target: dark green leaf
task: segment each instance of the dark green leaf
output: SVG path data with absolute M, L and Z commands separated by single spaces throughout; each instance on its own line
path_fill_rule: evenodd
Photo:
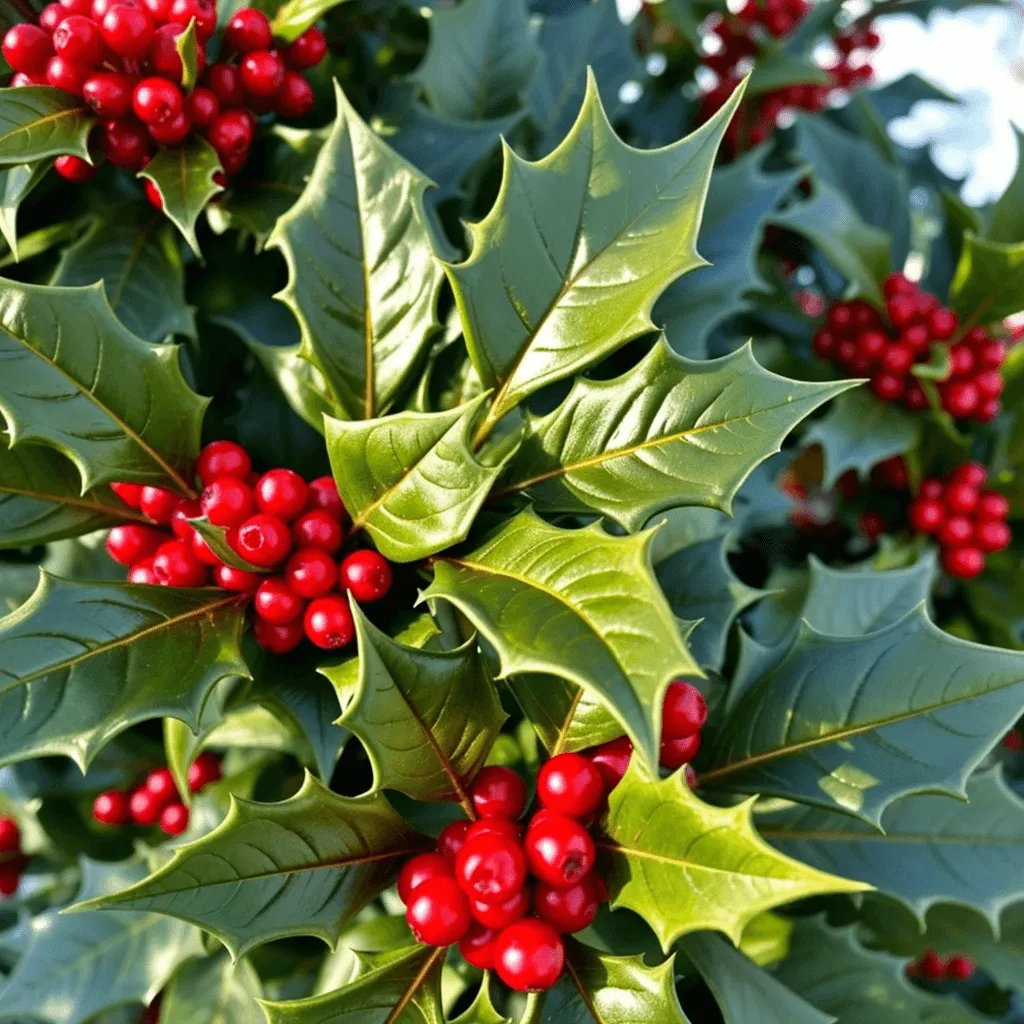
M 21 164 L 0 168 L 0 234 L 7 243 L 16 261 L 19 256 L 19 251 L 16 222 L 18 209 L 21 203 L 41 180 L 48 168 L 46 160 L 33 163 Z
M 752 97 L 772 92 L 794 85 L 808 84 L 817 85 L 832 85 L 832 78 L 808 57 L 794 55 L 781 48 L 775 47 L 760 55 L 751 74 L 748 88 Z
M 1024 309 L 1024 242 L 1007 244 L 990 241 L 971 232 L 965 232 L 963 247 L 950 291 L 950 303 L 959 315 L 964 326 L 984 325 L 1000 321 Z
M 1008 244 L 1024 242 L 1024 133 L 1014 125 L 1014 130 L 1017 146 L 1017 165 L 1016 172 L 1003 194 L 991 210 L 986 237 L 989 241 Z
M 0 89 L 0 164 L 24 164 L 70 153 L 88 161 L 87 137 L 95 121 L 81 100 L 64 91 L 44 86 Z
M 288 0 L 277 9 L 272 22 L 273 34 L 287 42 L 293 41 L 331 9 L 349 1 L 347 0 Z
M 192 961 L 177 971 L 162 994 L 159 1021 L 163 1024 L 263 1024 L 264 1019 L 258 1000 L 261 993 L 260 979 L 250 964 L 244 960 L 234 965 L 226 953 Z
M 184 32 L 179 34 L 175 41 L 175 46 L 182 63 L 182 75 L 181 86 L 186 92 L 190 92 L 197 82 L 198 76 L 198 46 L 196 34 L 196 21 L 194 17 L 189 22 Z

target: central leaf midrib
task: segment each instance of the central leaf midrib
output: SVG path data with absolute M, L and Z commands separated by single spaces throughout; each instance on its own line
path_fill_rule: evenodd
M 626 846 L 614 840 L 597 840 L 596 846 L 612 853 L 680 868 L 717 875 L 739 876 L 745 878 L 767 880 L 784 884 L 788 886 L 798 886 L 802 884 L 800 879 L 776 875 L 748 873 L 685 859 L 680 856 L 661 854 L 638 848 Z M 770 851 L 770 847 L 764 848 Z
M 76 106 L 68 109 L 54 112 L 46 115 L 28 124 L 22 124 L 0 135 L 0 146 L 9 139 L 14 137 L 20 133 L 26 133 L 41 126 L 73 115 L 86 114 L 85 107 Z
M 384 1024 L 394 1024 L 404 1011 L 437 963 L 438 959 L 446 954 L 446 947 L 439 947 L 433 951 L 412 980 L 407 988 L 388 1016 Z
M 59 494 L 50 494 L 19 488 L 0 482 L 0 494 L 8 494 L 54 504 L 67 505 L 108 515 L 112 517 L 135 521 L 152 526 L 152 520 L 140 513 L 125 507 L 108 506 L 98 502 L 90 502 L 84 498 Z

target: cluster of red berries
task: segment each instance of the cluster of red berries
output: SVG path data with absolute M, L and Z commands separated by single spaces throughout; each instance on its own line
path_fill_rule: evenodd
M 815 333 L 812 344 L 816 356 L 835 363 L 853 376 L 870 376 L 870 389 L 881 401 L 902 403 L 909 410 L 922 411 L 929 408 L 929 398 L 913 371 L 914 365 L 929 362 L 933 343 L 947 345 L 951 370 L 937 388 L 942 408 L 955 418 L 987 422 L 999 415 L 1004 384 L 1000 369 L 1006 357 L 1006 346 L 981 327 L 971 328 L 960 340 L 957 314 L 900 273 L 893 273 L 885 281 L 886 317 L 863 300 L 833 303 L 828 310 L 825 325 Z
M 315 103 L 313 90 L 301 73 L 319 63 L 328 51 L 324 35 L 314 26 L 289 45 L 275 47 L 267 15 L 253 8 L 242 8 L 229 21 L 222 40 L 222 53 L 238 60 L 222 59 L 206 67 L 208 44 L 217 27 L 217 12 L 213 0 L 59 0 L 43 8 L 38 25 L 26 23 L 13 26 L 3 38 L 3 55 L 14 70 L 12 86 L 48 85 L 82 98 L 100 119 L 97 144 L 110 163 L 137 173 L 151 158 L 154 145 L 169 147 L 181 144 L 194 131 L 204 136 L 217 152 L 227 177 L 244 167 L 257 128 L 256 115 L 273 112 L 289 120 L 307 115 Z M 179 37 L 194 20 L 200 84 L 188 91 L 182 88 L 183 64 L 178 49 Z M 57 173 L 74 182 L 90 181 L 100 166 L 66 154 L 55 161 Z M 162 206 L 159 194 L 150 182 L 146 193 L 153 205 Z
M 940 956 L 933 950 L 928 950 L 919 960 L 910 962 L 905 969 L 908 977 L 936 983 L 944 981 L 966 981 L 972 978 L 976 969 L 973 959 L 963 955 L 954 955 L 947 959 Z
M 17 891 L 27 860 L 22 853 L 20 831 L 15 819 L 8 817 L 0 817 L 0 899 L 13 896 Z
M 1010 510 L 1006 497 L 996 491 L 983 489 L 988 473 L 983 465 L 971 462 L 958 466 L 944 479 L 929 477 L 922 481 L 918 494 L 909 507 L 908 517 L 913 530 L 934 536 L 940 546 L 942 566 L 953 578 L 968 579 L 978 575 L 984 569 L 985 555 L 1005 549 L 1011 541 L 1011 531 L 1006 521 Z
M 121 828 L 131 822 L 138 827 L 150 827 L 156 824 L 169 836 L 181 835 L 189 825 L 189 810 L 182 801 L 170 769 L 164 766 L 155 769 L 149 773 L 143 783 L 130 793 L 116 790 L 107 791 L 98 795 L 93 802 L 93 818 L 106 827 Z M 197 793 L 221 778 L 221 761 L 216 755 L 207 752 L 200 755 L 189 768 L 188 785 L 191 793 Z
M 391 564 L 373 549 L 353 549 L 338 564 L 333 557 L 343 545 L 345 510 L 333 479 L 327 475 L 308 482 L 292 470 L 276 468 L 260 475 L 253 472 L 249 453 L 232 441 L 214 441 L 201 451 L 195 470 L 203 488 L 199 499 L 188 499 L 166 488 L 125 483 L 112 483 L 112 489 L 128 507 L 140 511 L 156 525 L 130 523 L 110 529 L 105 547 L 114 560 L 129 567 L 128 582 L 179 587 L 201 587 L 212 582 L 224 590 L 252 597 L 254 635 L 258 644 L 272 652 L 282 654 L 295 649 L 305 637 L 318 647 L 329 650 L 346 646 L 354 637 L 354 623 L 345 590 L 361 604 L 374 602 L 387 595 L 392 583 Z M 211 524 L 225 528 L 227 544 L 245 561 L 266 570 L 281 569 L 280 575 L 265 575 L 225 565 L 188 520 L 205 516 Z

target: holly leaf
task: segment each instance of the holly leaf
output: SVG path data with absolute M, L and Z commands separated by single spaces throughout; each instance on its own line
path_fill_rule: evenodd
M 268 568 L 255 565 L 246 560 L 231 547 L 227 540 L 228 529 L 211 523 L 206 517 L 197 517 L 187 520 L 193 529 L 199 533 L 216 556 L 224 563 L 235 568 L 251 572 L 264 574 L 270 572 Z
M 748 959 L 743 953 L 728 944 L 718 936 L 710 933 L 692 933 L 681 940 L 682 949 L 693 963 L 715 998 L 726 1024 L 834 1024 L 837 1018 L 821 1013 Z
M 504 524 L 474 549 L 461 555 L 438 557 L 433 564 L 435 578 L 420 600 L 442 597 L 458 608 L 496 649 L 503 678 L 526 673 L 552 673 L 588 690 L 604 702 L 650 764 L 656 764 L 663 696 L 672 678 L 702 674 L 685 647 L 676 622 L 654 578 L 650 561 L 651 532 L 625 537 L 610 536 L 597 523 L 585 529 L 567 530 L 549 525 L 528 509 Z
M 992 242 L 1011 244 L 1024 242 L 1024 133 L 1017 126 L 1013 126 L 1017 147 L 1017 161 L 1015 173 L 1001 197 L 993 206 L 988 221 L 988 228 L 984 235 Z
M 195 730 L 207 695 L 220 678 L 249 675 L 238 648 L 245 612 L 237 596 L 218 591 L 178 589 L 111 583 L 77 583 L 42 573 L 35 594 L 20 608 L 0 622 L 0 764 L 60 753 L 72 759 L 83 771 L 106 742 L 135 724 L 164 715 L 181 719 Z
M 927 910 L 938 903 L 957 903 L 980 911 L 997 929 L 1001 910 L 1024 897 L 1024 807 L 1004 782 L 1000 771 L 995 769 L 970 779 L 966 785 L 967 803 L 944 796 L 917 796 L 897 801 L 881 817 L 881 834 L 870 825 L 842 815 L 813 808 L 794 806 L 758 817 L 758 829 L 773 845 L 805 863 L 863 881 L 907 906 L 924 926 Z
M 1001 243 L 988 240 L 969 231 L 964 234 L 963 245 L 950 290 L 950 303 L 961 319 L 963 328 L 1001 321 L 1024 309 L 1024 274 L 1020 271 L 1024 264 L 1024 241 L 1016 243 Z
M 257 803 L 235 798 L 223 823 L 200 839 L 176 848 L 170 861 L 144 881 L 123 891 L 78 905 L 76 909 L 140 910 L 187 920 L 213 933 L 236 958 L 257 945 L 286 936 L 316 936 L 332 944 L 352 917 L 393 881 L 405 860 L 426 848 L 427 841 L 414 834 L 380 794 L 350 798 L 336 796 L 308 774 L 298 794 L 280 803 Z
M 632 532 L 657 513 L 683 505 L 704 505 L 730 512 L 733 497 L 752 470 L 776 451 L 795 424 L 827 400 L 855 385 L 851 382 L 809 383 L 792 381 L 769 372 L 757 363 L 749 345 L 721 359 L 700 363 L 675 354 L 662 339 L 636 367 L 610 382 L 579 378 L 560 407 L 546 416 L 530 416 L 526 439 L 514 457 L 496 497 L 525 491 L 538 508 L 549 512 L 602 513 Z
M 169 485 L 192 496 L 192 468 L 198 452 L 202 419 L 208 401 L 192 392 L 181 373 L 176 346 L 150 345 L 132 334 L 115 318 L 101 284 L 81 288 L 51 287 L 5 281 L 0 299 L 0 357 L 5 365 L 0 385 L 0 411 L 6 420 L 12 443 L 37 442 L 57 448 L 78 467 L 85 491 L 115 479 Z
M 443 1024 L 445 1016 L 441 1001 L 441 974 L 445 953 L 445 949 L 416 945 L 374 954 L 357 954 L 360 969 L 355 979 L 337 990 L 308 998 L 289 1002 L 266 1002 L 262 1004 L 269 1024 L 339 1024 L 343 1021 L 386 1021 L 392 1024 Z
M 510 678 L 508 683 L 525 716 L 530 722 L 551 757 L 564 752 L 576 752 L 614 739 L 622 735 L 623 728 L 604 703 L 587 690 L 565 679 L 553 675 L 524 673 Z
M 805 622 L 787 655 L 741 698 L 719 735 L 710 769 L 702 774 L 702 785 L 773 795 L 848 814 L 878 827 L 885 807 L 901 797 L 927 791 L 963 797 L 968 776 L 1020 714 L 1024 701 L 1024 655 L 955 639 L 937 628 L 920 606 L 898 622 L 861 637 L 828 637 Z
M 151 208 L 132 203 L 119 206 L 99 216 L 85 235 L 64 251 L 51 283 L 62 286 L 79 286 L 102 282 L 112 310 L 129 331 L 148 342 L 161 342 L 174 335 L 196 338 L 195 320 L 184 294 L 184 268 L 176 238 L 163 217 Z
M 17 213 L 21 203 L 42 179 L 48 169 L 48 164 L 45 160 L 32 163 L 21 164 L 0 168 L 0 233 L 10 249 L 15 261 L 19 259 L 19 250 L 16 225 Z
M 587 69 L 591 68 L 601 93 L 609 99 L 608 116 L 614 121 L 623 105 L 618 99 L 621 87 L 628 81 L 640 77 L 640 64 L 633 42 L 632 33 L 619 16 L 615 0 L 598 0 L 583 4 L 563 16 L 542 18 L 537 37 L 541 58 L 530 85 L 528 98 L 531 118 L 538 135 L 537 150 L 543 154 L 550 152 L 568 133 L 585 98 L 587 83 Z
M 66 154 L 75 155 L 91 163 L 86 140 L 95 120 L 81 100 L 62 90 L 44 86 L 0 89 L 0 164 L 25 164 Z
M 466 1011 L 452 1020 L 452 1024 L 512 1024 L 511 1020 L 500 1013 L 495 1009 L 490 993 L 490 988 L 487 980 L 492 975 L 487 975 L 479 988 L 472 1004 Z
M 117 914 L 106 912 L 67 916 L 57 909 L 44 912 L 30 921 L 26 949 L 0 991 L 0 1004 L 4 1018 L 29 1018 L 49 1024 L 78 1024 L 105 1010 L 125 1003 L 146 1004 L 155 997 L 178 965 L 189 957 L 202 956 L 201 935 L 190 925 L 145 914 Z M 146 872 L 139 861 L 105 864 L 83 859 L 80 898 L 87 900 L 99 899 L 139 880 Z
M 374 771 L 375 789 L 396 790 L 420 801 L 459 801 L 472 818 L 469 784 L 484 764 L 505 719 L 495 688 L 488 679 L 474 639 L 453 651 L 434 651 L 398 643 L 368 621 L 356 602 L 351 599 L 359 648 L 358 673 L 354 679 L 346 666 L 320 669 L 336 688 L 343 713 L 337 723 L 355 734 L 363 743 Z
M 832 78 L 816 63 L 807 57 L 788 52 L 780 47 L 773 47 L 759 55 L 750 77 L 749 88 L 750 96 L 758 96 L 780 90 L 793 85 L 832 85 Z
M 430 36 L 425 57 L 414 77 L 423 89 L 434 111 L 442 116 L 469 121 L 505 115 L 519 107 L 536 67 L 538 52 L 530 24 L 525 0 L 467 0 L 454 9 L 435 11 L 430 21 Z
M 260 1024 L 263 1020 L 258 1000 L 262 991 L 260 979 L 251 965 L 244 959 L 233 965 L 226 952 L 187 963 L 176 972 L 162 994 L 159 1019 L 162 1024 L 178 1024 L 184 1020 L 192 1024 Z
M 607 119 L 591 73 L 581 113 L 566 139 L 547 158 L 531 164 L 504 147 L 504 181 L 491 213 L 470 228 L 472 251 L 465 263 L 445 266 L 457 300 L 471 357 L 485 386 L 496 388 L 492 406 L 477 435 L 483 438 L 515 404 L 545 385 L 580 372 L 629 341 L 653 329 L 650 313 L 655 301 L 671 282 L 704 263 L 695 250 L 702 209 L 718 145 L 743 91 L 739 89 L 721 111 L 690 136 L 663 149 L 640 152 L 620 140 Z
M 279 296 L 293 311 L 301 327 L 302 356 L 323 371 L 346 417 L 371 419 L 386 410 L 410 375 L 437 326 L 436 303 L 443 274 L 433 256 L 431 233 L 423 199 L 430 181 L 395 153 L 365 125 L 336 84 L 337 118 L 301 197 L 279 220 L 266 245 L 280 250 L 289 267 L 289 284 Z
M 890 402 L 882 402 L 864 388 L 859 388 L 837 398 L 823 417 L 811 424 L 803 439 L 805 445 L 817 444 L 821 446 L 824 464 L 823 485 L 829 489 L 846 472 L 851 469 L 864 478 L 870 469 L 887 458 L 914 450 L 921 434 L 920 415 L 908 411 Z
M 816 894 L 859 891 L 868 888 L 861 883 L 825 874 L 778 853 L 759 838 L 750 820 L 753 800 L 724 809 L 703 803 L 688 787 L 682 770 L 665 779 L 654 779 L 632 759 L 627 775 L 609 795 L 609 810 L 603 826 L 606 837 L 597 843 L 607 858 L 607 880 L 613 909 L 626 906 L 645 918 L 666 951 L 681 936 L 704 930 L 721 931 L 738 945 L 745 925 L 763 911 Z
M 544 996 L 537 1024 L 689 1024 L 675 990 L 674 957 L 654 967 L 646 966 L 643 956 L 612 956 L 567 938 L 565 942 L 566 966 L 560 982 Z
M 272 21 L 273 35 L 287 42 L 293 41 L 329 11 L 350 0 L 288 0 L 277 9 Z
M 222 171 L 220 160 L 212 146 L 201 137 L 193 136 L 189 141 L 175 148 L 159 147 L 157 154 L 138 175 L 152 181 L 162 199 L 164 213 L 179 230 L 197 256 L 201 256 L 195 229 L 197 221 L 210 199 L 223 190 L 214 180 L 214 176 Z
M 196 21 L 193 16 L 184 31 L 175 38 L 175 46 L 182 63 L 182 75 L 181 86 L 184 91 L 191 92 L 198 79 L 198 46 L 196 34 Z

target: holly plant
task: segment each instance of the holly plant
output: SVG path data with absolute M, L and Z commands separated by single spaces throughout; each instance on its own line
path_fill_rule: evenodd
M 624 25 L 614 0 L 257 0 L 251 8 L 229 0 L 0 0 L 6 73 L 0 103 L 0 1019 L 13 1024 L 967 1024 L 1024 1018 L 1024 542 L 1014 525 L 1024 516 L 1024 164 L 997 203 L 972 209 L 925 150 L 899 147 L 888 128 L 921 101 L 956 102 L 915 75 L 877 88 L 871 63 L 891 11 L 927 17 L 942 1 L 660 0 Z

